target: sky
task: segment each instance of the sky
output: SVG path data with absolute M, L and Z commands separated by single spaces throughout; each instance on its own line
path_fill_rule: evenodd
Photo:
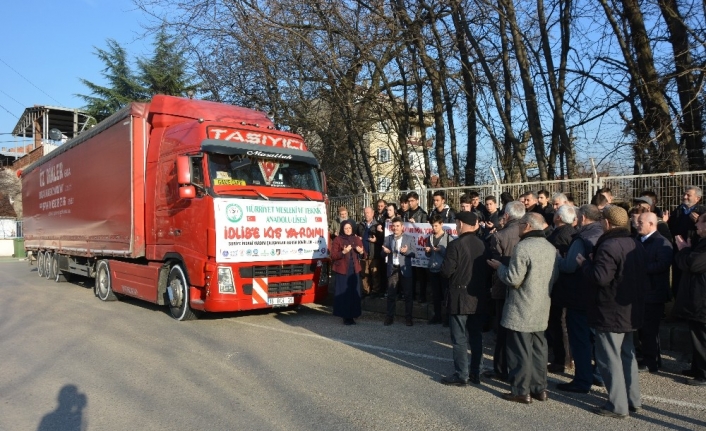
M 95 47 L 104 49 L 106 39 L 111 38 L 119 42 L 126 50 L 132 62 L 138 56 L 150 55 L 152 37 L 143 37 L 144 31 L 142 25 L 148 22 L 148 18 L 133 5 L 132 0 L 26 0 L 4 2 L 2 24 L 0 28 L 0 121 L 0 149 L 12 147 L 22 141 L 10 135 L 26 107 L 45 105 L 73 108 L 82 108 L 85 102 L 75 94 L 88 94 L 88 90 L 78 79 L 83 78 L 100 85 L 106 84 L 101 74 L 104 64 L 94 55 Z

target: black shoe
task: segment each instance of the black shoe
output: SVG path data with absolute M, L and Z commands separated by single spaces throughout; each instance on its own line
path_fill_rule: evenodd
M 509 376 L 505 375 L 499 374 L 492 370 L 489 370 L 482 373 L 484 377 L 485 377 L 506 382 Z
M 689 379 L 685 381 L 686 384 L 692 386 L 706 386 L 706 379 L 702 378 L 696 378 L 692 379 Z
M 350 319 L 343 319 L 344 326 L 345 325 L 355 325 L 356 323 L 352 318 Z
M 525 404 L 529 404 L 532 402 L 532 398 L 529 394 L 525 395 L 515 395 L 511 393 L 507 393 L 502 395 L 502 398 L 506 400 Z
M 460 386 L 458 387 L 468 386 L 468 381 L 466 380 L 461 379 L 457 374 L 455 374 L 451 376 L 446 376 L 441 378 L 440 381 L 442 384 L 450 386 Z
M 648 370 L 648 369 L 647 365 L 642 364 L 638 364 L 638 372 L 647 372 Z
M 696 374 L 694 370 L 690 369 L 685 369 L 681 371 L 681 375 L 694 378 L 696 377 Z
M 406 318 L 406 320 L 405 325 L 408 326 L 413 326 L 413 319 L 411 318 Z
M 562 364 L 549 364 L 547 368 L 548 372 L 555 373 L 564 373 L 566 367 Z
M 628 415 L 620 414 L 610 411 L 602 407 L 596 407 L 591 411 L 594 413 L 603 416 L 607 417 L 620 419 L 624 419 L 628 417 Z
M 469 377 L 469 381 L 470 383 L 478 385 L 481 384 L 480 377 L 480 375 L 478 374 L 470 374 Z
M 530 394 L 531 398 L 532 398 L 539 401 L 547 401 L 548 399 L 548 394 L 547 390 L 543 390 L 543 391 L 536 393 L 532 393 Z
M 394 320 L 392 317 L 386 317 L 383 324 L 386 326 L 392 325 L 392 324 Z
M 568 392 L 586 394 L 590 392 L 590 390 L 581 388 L 573 383 L 560 383 L 562 384 L 557 384 L 556 388 L 561 391 Z

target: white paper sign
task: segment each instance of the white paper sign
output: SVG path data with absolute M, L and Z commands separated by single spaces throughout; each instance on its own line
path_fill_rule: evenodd
M 412 260 L 412 266 L 419 267 L 428 268 L 429 264 L 429 260 L 425 253 L 425 242 L 429 235 L 432 235 L 432 228 L 430 223 L 418 223 L 404 222 L 404 233 L 413 237 L 415 245 L 415 256 Z M 455 223 L 450 223 L 448 224 L 443 224 L 443 230 L 453 238 L 457 238 L 456 225 Z M 391 235 L 390 224 L 389 219 L 385 226 L 385 236 Z

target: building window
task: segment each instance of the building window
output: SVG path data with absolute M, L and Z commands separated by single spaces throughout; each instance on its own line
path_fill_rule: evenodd
M 391 161 L 391 150 L 387 148 L 378 148 L 377 153 L 377 159 L 378 163 L 387 163 Z
M 380 192 L 386 192 L 390 190 L 391 186 L 391 179 L 384 177 L 383 177 L 379 179 L 378 190 Z

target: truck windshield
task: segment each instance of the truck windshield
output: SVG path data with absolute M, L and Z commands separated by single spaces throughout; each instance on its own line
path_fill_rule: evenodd
M 209 173 L 211 180 L 211 184 L 215 186 L 263 186 L 283 188 L 294 188 L 321 192 L 322 188 L 318 171 L 316 167 L 302 161 L 280 160 L 269 158 L 264 158 L 242 154 L 229 155 L 219 154 L 208 154 L 208 161 Z

